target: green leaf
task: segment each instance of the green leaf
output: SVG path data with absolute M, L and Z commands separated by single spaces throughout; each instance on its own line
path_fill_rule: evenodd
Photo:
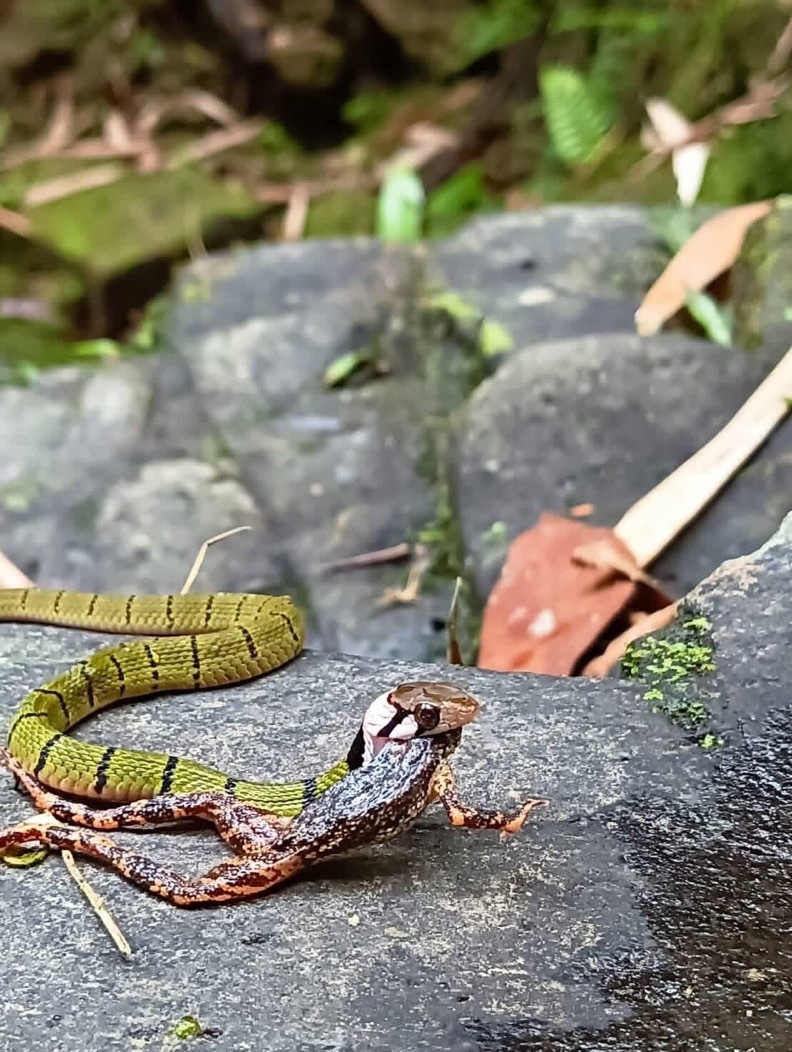
M 175 1023 L 172 1029 L 172 1034 L 179 1039 L 188 1039 L 201 1036 L 204 1033 L 203 1028 L 196 1017 L 187 1015 Z
M 354 351 L 345 353 L 334 360 L 326 369 L 324 375 L 324 383 L 326 387 L 331 388 L 342 386 L 362 367 L 370 363 L 371 359 L 370 353 L 363 351 Z
M 11 126 L 11 118 L 9 113 L 4 109 L 0 109 L 0 149 L 4 146 L 9 134 Z
M 464 166 L 427 197 L 426 214 L 427 235 L 434 237 L 448 236 L 468 217 L 484 210 L 493 210 L 499 206 L 499 201 L 487 189 L 483 169 L 480 163 L 472 162 Z
M 122 345 L 111 339 L 104 338 L 100 339 L 78 341 L 75 345 L 75 354 L 80 358 L 99 359 L 118 357 L 121 353 L 122 349 Z
M 381 187 L 377 204 L 377 236 L 384 241 L 406 243 L 411 243 L 420 240 L 422 231 L 425 196 L 422 182 L 417 173 L 411 168 L 393 168 L 386 177 Z
M 508 331 L 501 323 L 486 318 L 482 324 L 479 336 L 479 348 L 484 357 L 492 357 L 512 351 L 514 347 L 514 342 Z
M 426 300 L 426 305 L 430 308 L 444 311 L 458 321 L 479 321 L 482 316 L 478 309 L 453 291 L 448 291 L 430 295 Z
M 529 36 L 536 30 L 541 16 L 536 6 L 523 0 L 488 0 L 488 2 L 474 8 L 458 20 L 452 46 L 461 55 L 455 66 L 467 65 L 483 56 L 500 50 Z
M 345 120 L 354 125 L 360 134 L 366 134 L 372 132 L 386 120 L 398 102 L 398 93 L 384 90 L 360 91 L 348 100 L 342 107 L 342 116 Z
M 586 78 L 572 68 L 551 65 L 540 72 L 540 86 L 545 120 L 554 152 L 561 161 L 570 166 L 576 166 L 588 160 L 595 151 L 611 126 L 610 109 L 592 88 Z
M 7 865 L 16 868 L 27 868 L 41 863 L 46 857 L 48 853 L 48 848 L 43 848 L 28 850 L 20 850 L 12 848 L 7 850 L 0 856 L 0 860 Z
M 706 293 L 691 289 L 686 292 L 686 306 L 690 313 L 701 326 L 705 333 L 712 341 L 722 345 L 732 346 L 732 321 L 730 315 L 710 296 Z
M 501 548 L 507 543 L 508 537 L 508 529 L 506 523 L 498 519 L 490 525 L 490 527 L 481 534 L 481 542 L 484 547 L 489 548 Z

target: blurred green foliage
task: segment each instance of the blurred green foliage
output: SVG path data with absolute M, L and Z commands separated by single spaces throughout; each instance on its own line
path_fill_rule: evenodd
M 26 240 L 0 228 L 0 299 L 28 299 L 50 309 L 46 322 L 0 316 L 0 356 L 17 378 L 51 362 L 101 357 L 126 345 L 85 340 L 75 321 L 119 279 L 155 261 L 177 262 L 207 245 L 232 243 L 246 223 L 256 236 L 281 232 L 283 205 L 257 193 L 261 185 L 330 182 L 311 197 L 304 232 L 307 237 L 374 235 L 399 243 L 447 236 L 472 216 L 504 208 L 512 191 L 534 203 L 556 200 L 633 200 L 670 205 L 677 243 L 684 239 L 691 215 L 675 207 L 675 183 L 667 159 L 637 179 L 634 173 L 647 154 L 640 141 L 647 97 L 663 97 L 694 121 L 737 99 L 760 77 L 791 12 L 786 0 L 642 0 L 455 0 L 446 7 L 405 0 L 388 8 L 391 57 L 385 75 L 365 52 L 367 38 L 351 33 L 337 83 L 322 86 L 322 108 L 282 84 L 265 99 L 287 98 L 281 112 L 267 111 L 257 138 L 202 162 L 144 174 L 129 164 L 118 181 L 30 208 L 25 202 L 29 189 L 79 171 L 87 162 L 59 156 L 0 166 L 0 205 L 31 220 L 31 235 Z M 132 113 L 143 97 L 168 98 L 198 87 L 245 113 L 246 103 L 258 96 L 260 69 L 231 63 L 191 7 L 158 0 L 21 0 L 7 7 L 0 28 L 0 151 L 14 150 L 41 137 L 57 101 L 50 69 L 67 66 L 81 121 L 89 120 L 91 135 L 99 135 L 110 106 Z M 714 140 L 699 201 L 727 206 L 788 192 L 792 157 L 792 112 L 786 99 L 777 116 L 726 129 Z M 477 104 L 446 105 L 456 90 L 474 81 L 497 100 L 474 150 L 433 180 L 430 167 L 398 168 L 376 185 L 417 124 L 467 133 L 478 116 Z M 157 145 L 169 154 L 215 128 L 194 119 L 157 130 Z M 305 145 L 327 120 L 327 97 L 337 111 L 336 141 L 320 150 Z M 437 64 L 416 45 L 415 20 L 423 17 L 443 57 Z M 726 340 L 727 332 L 702 301 L 691 305 L 704 325 Z M 342 33 L 345 7 L 335 0 L 335 21 L 318 15 L 322 33 Z M 263 8 L 286 20 L 289 6 L 278 0 L 257 0 Z M 153 342 L 150 318 L 139 331 L 136 350 Z M 301 24 L 313 18 L 311 4 L 299 6 Z

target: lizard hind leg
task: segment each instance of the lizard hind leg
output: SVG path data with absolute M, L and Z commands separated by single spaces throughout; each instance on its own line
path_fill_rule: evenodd
M 447 763 L 443 763 L 438 769 L 432 784 L 433 795 L 440 800 L 452 825 L 475 829 L 493 829 L 499 831 L 503 840 L 519 832 L 534 809 L 547 804 L 547 800 L 536 798 L 527 799 L 518 811 L 510 814 L 500 811 L 478 810 L 462 802 L 456 790 L 453 772 Z
M 117 845 L 110 837 L 92 830 L 77 829 L 62 825 L 49 814 L 0 832 L 0 853 L 12 846 L 32 846 L 40 844 L 96 859 L 109 865 L 134 884 L 174 905 L 185 907 L 232 901 L 257 895 L 286 880 L 303 867 L 303 860 L 291 850 L 278 857 L 276 852 L 269 858 L 236 858 L 216 866 L 205 874 L 197 877 L 184 876 L 143 855 Z
M 282 831 L 291 823 L 292 819 L 271 815 L 221 792 L 207 792 L 158 796 L 111 808 L 92 808 L 84 804 L 64 799 L 53 793 L 4 750 L 0 750 L 0 763 L 7 767 L 30 796 L 37 808 L 61 821 L 88 828 L 107 831 L 128 828 L 145 828 L 190 819 L 201 819 L 213 824 L 221 838 L 236 852 L 243 855 L 259 855 L 267 853 Z

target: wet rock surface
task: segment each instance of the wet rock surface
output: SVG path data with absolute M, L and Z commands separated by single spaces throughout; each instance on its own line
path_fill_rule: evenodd
M 502 846 L 493 834 L 452 830 L 436 808 L 394 842 L 323 864 L 259 900 L 202 911 L 178 911 L 127 885 L 115 874 L 84 864 L 133 946 L 133 958 L 123 962 L 55 857 L 30 870 L 2 869 L 1 974 L 7 994 L 0 1012 L 4 1048 L 46 1043 L 57 1050 L 170 1047 L 172 1027 L 186 1015 L 196 1016 L 217 1049 L 329 1049 L 680 1050 L 787 1049 L 792 1038 L 792 963 L 784 933 L 792 920 L 789 866 L 792 730 L 789 705 L 788 627 L 792 613 L 792 520 L 758 553 L 723 566 L 691 595 L 680 617 L 705 622 L 716 669 L 693 684 L 708 702 L 717 748 L 707 750 L 649 705 L 641 681 L 580 681 L 309 653 L 278 673 L 238 688 L 120 706 L 84 730 L 93 740 L 174 749 L 242 775 L 287 777 L 321 769 L 345 748 L 365 703 L 386 684 L 416 677 L 452 677 L 482 698 L 487 712 L 468 730 L 454 763 L 464 798 L 482 806 L 540 793 L 552 801 L 519 836 Z M 10 624 L 0 630 L 3 719 L 26 689 L 70 664 L 97 637 Z M 225 851 L 207 831 L 194 829 L 166 834 L 119 834 L 122 841 L 186 871 L 200 871 L 222 858 Z M 0 787 L 0 821 L 6 825 L 31 811 L 6 777 Z
M 464 570 L 483 599 L 498 571 L 510 539 L 545 510 L 563 511 L 578 503 L 595 503 L 595 521 L 612 524 L 634 501 L 711 437 L 771 367 L 777 348 L 749 355 L 680 336 L 634 337 L 632 315 L 663 261 L 647 214 L 638 208 L 558 206 L 535 212 L 478 219 L 452 238 L 415 249 L 384 248 L 371 240 L 327 241 L 247 249 L 199 260 L 183 272 L 158 356 L 43 374 L 28 388 L 0 388 L 0 438 L 6 451 L 0 473 L 0 523 L 5 551 L 41 584 L 97 590 L 167 591 L 181 586 L 201 541 L 236 524 L 254 528 L 211 549 L 196 587 L 292 591 L 309 613 L 311 646 L 375 657 L 426 660 L 442 655 L 450 578 L 433 576 L 417 603 L 384 608 L 376 601 L 407 578 L 405 563 L 328 574 L 331 561 L 427 536 L 442 552 L 445 574 Z M 792 428 L 784 426 L 656 568 L 671 592 L 681 595 L 727 558 L 747 553 L 769 537 L 788 508 Z M 323 383 L 326 368 L 352 352 L 375 359 L 381 373 L 332 390 Z M 479 339 L 482 319 L 499 325 L 513 349 L 487 355 Z M 437 305 L 438 293 L 462 304 L 474 320 Z

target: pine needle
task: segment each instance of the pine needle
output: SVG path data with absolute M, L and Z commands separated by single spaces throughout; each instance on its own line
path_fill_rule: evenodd
M 101 921 L 119 952 L 126 958 L 130 959 L 132 955 L 132 948 L 112 916 L 103 898 L 91 885 L 78 867 L 71 851 L 63 849 L 61 853 L 64 863 L 71 877 L 90 904 L 94 911 Z
M 465 665 L 462 655 L 458 637 L 457 617 L 458 600 L 463 578 L 457 576 L 450 605 L 447 623 L 447 660 L 450 665 Z
M 249 526 L 238 526 L 216 535 L 203 542 L 196 556 L 191 569 L 181 589 L 181 594 L 187 594 L 192 587 L 204 561 L 207 553 L 210 546 L 229 537 L 252 528 Z

